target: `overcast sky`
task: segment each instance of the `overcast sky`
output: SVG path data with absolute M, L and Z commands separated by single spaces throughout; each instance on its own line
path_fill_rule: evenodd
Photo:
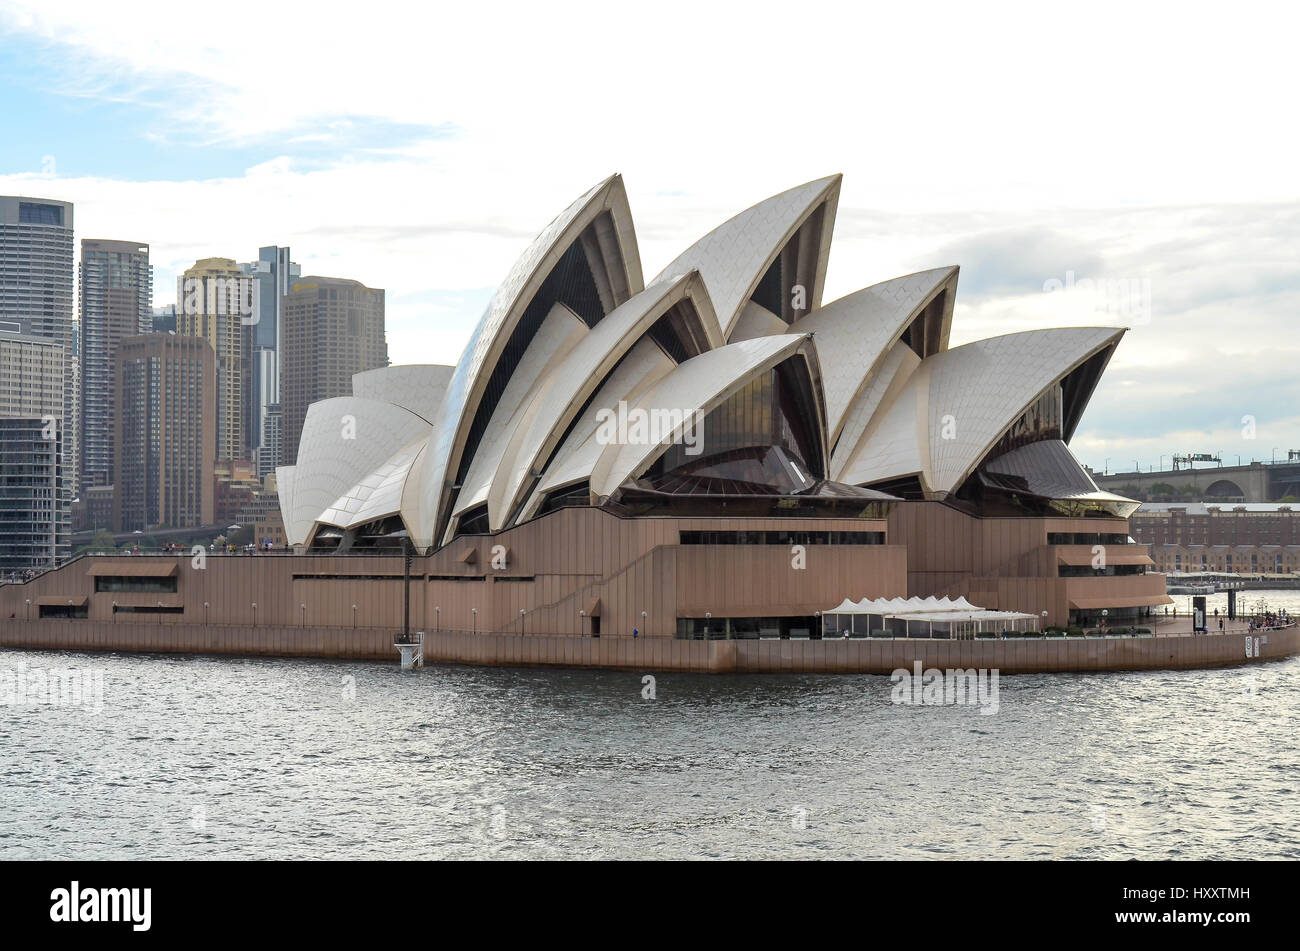
M 151 3 L 0 2 L 0 192 L 74 200 L 77 236 L 149 242 L 155 267 L 155 304 L 174 301 L 176 273 L 206 255 L 255 260 L 259 245 L 288 244 L 305 272 L 353 278 L 386 290 L 391 361 L 454 363 L 494 287 L 532 237 L 576 196 L 614 170 L 625 175 L 647 278 L 720 221 L 773 193 L 831 172 L 845 173 L 825 300 L 909 271 L 953 263 L 962 267 L 953 343 L 1034 327 L 1073 324 L 1132 324 L 1072 443 L 1081 460 L 1098 469 L 1144 468 L 1175 452 L 1223 452 L 1227 463 L 1300 449 L 1300 223 L 1293 39 L 1270 7 L 1239 3 L 1212 16 L 1096 3 L 1053 14 L 1039 4 L 864 11 L 844 3 L 401 4 Z

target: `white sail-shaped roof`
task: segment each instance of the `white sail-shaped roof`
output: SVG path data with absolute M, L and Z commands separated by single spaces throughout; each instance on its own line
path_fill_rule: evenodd
M 695 268 L 702 274 L 718 318 L 722 339 L 729 339 L 742 310 L 768 268 L 803 224 L 820 208 L 825 207 L 820 235 L 816 236 L 815 260 L 809 262 L 805 302 L 810 309 L 817 306 L 821 294 L 841 176 L 834 175 L 807 183 L 774 196 L 740 213 L 700 239 L 664 269 L 659 276 L 674 276 Z
M 588 191 L 549 224 L 507 273 L 455 366 L 394 366 L 355 374 L 352 396 L 315 403 L 306 415 L 296 465 L 277 469 L 286 534 L 294 545 L 308 544 L 321 524 L 343 529 L 340 547 L 392 532 L 388 519 L 398 515 L 420 549 L 451 540 L 464 523 L 494 532 L 575 501 L 600 504 L 643 475 L 680 433 L 656 433 L 651 441 L 609 440 L 600 422 L 611 413 L 705 414 L 780 361 L 801 357 L 790 387 L 771 388 L 785 402 L 772 419 L 803 413 L 799 443 L 808 477 L 793 494 L 808 494 L 815 479 L 942 499 L 975 473 L 994 491 L 1033 494 L 1057 507 L 1129 504 L 1094 488 L 1066 447 L 1122 329 L 1070 328 L 1013 334 L 948 349 L 958 277 L 957 267 L 934 268 L 879 283 L 820 305 L 840 185 L 838 174 L 789 189 L 734 216 L 683 251 L 646 289 L 623 181 L 615 174 Z M 816 498 L 845 497 L 861 490 L 822 483 Z M 1040 398 L 1060 386 L 1059 407 Z M 353 437 L 340 436 L 347 416 L 354 418 Z M 930 610 L 951 610 L 942 598 Z
M 829 436 L 832 443 L 837 438 L 851 402 L 867 386 L 875 369 L 888 353 L 891 344 L 907 331 L 926 306 L 945 290 L 949 292 L 933 329 L 932 353 L 946 347 L 959 268 L 945 267 L 916 273 L 874 285 L 827 304 L 791 325 L 789 332 L 814 332 L 823 375 Z
M 807 336 L 787 334 L 739 342 L 700 355 L 679 365 L 628 407 L 629 419 L 633 413 L 676 415 L 683 420 L 693 417 L 698 427 L 706 414 L 756 375 L 797 354 L 802 354 L 815 370 L 816 357 Z M 608 497 L 627 480 L 638 475 L 674 441 L 681 437 L 683 427 L 679 425 L 666 432 L 657 433 L 658 439 L 643 441 L 631 439 L 611 441 L 604 446 L 591 474 L 591 493 L 596 498 Z
M 520 502 L 523 491 L 531 485 L 530 474 L 549 457 L 582 407 L 623 356 L 675 305 L 686 302 L 679 318 L 691 326 L 684 329 L 694 349 L 709 346 L 708 333 L 716 321 L 699 273 L 693 270 L 682 276 L 659 280 L 614 310 L 569 349 L 555 368 L 530 393 L 508 424 L 509 441 L 499 456 L 488 496 L 490 524 L 493 529 L 501 528 Z
M 352 376 L 352 396 L 392 403 L 420 416 L 433 425 L 436 421 L 445 393 L 455 369 L 449 365 L 391 365 L 358 373 Z
M 934 355 L 921 362 L 890 406 L 880 410 L 854 455 L 844 466 L 842 478 L 859 485 L 916 474 L 928 493 L 948 494 L 959 486 L 1012 423 L 1043 393 L 1096 353 L 1113 348 L 1124 333 L 1123 329 L 1082 327 L 1028 331 L 979 341 Z
M 487 384 L 516 326 L 537 290 L 568 249 L 607 212 L 610 216 L 612 231 L 601 230 L 597 238 L 610 270 L 619 274 L 620 289 L 609 304 L 609 309 L 643 289 L 644 284 L 631 216 L 621 176 L 615 174 L 584 194 L 551 222 L 520 257 L 494 295 L 457 364 L 440 410 L 422 488 L 422 503 L 434 529 L 451 513 L 443 511 L 454 494 L 451 481 L 456 475 L 467 440 Z M 427 545 L 432 539 L 423 537 L 417 543 Z
M 413 441 L 430 437 L 430 426 L 423 418 L 396 405 L 355 397 L 340 397 L 311 404 L 305 417 L 295 470 L 291 498 L 292 508 L 284 521 L 291 544 L 305 544 L 309 539 L 312 526 L 330 512 L 339 515 L 359 510 L 372 489 L 382 482 L 386 474 L 377 474 L 376 469 Z M 357 496 L 349 493 L 358 487 Z

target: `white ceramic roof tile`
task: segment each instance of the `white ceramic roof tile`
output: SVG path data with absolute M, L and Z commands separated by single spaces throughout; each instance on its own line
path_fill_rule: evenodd
M 422 417 L 432 425 L 436 421 L 438 412 L 455 367 L 442 365 L 398 365 L 363 371 L 352 376 L 352 395 L 363 398 L 378 400 L 398 405 Z
M 829 435 L 833 441 L 837 435 L 854 396 L 862 390 L 872 370 L 920 311 L 946 285 L 955 284 L 957 267 L 944 267 L 920 272 L 873 285 L 823 306 L 790 326 L 789 332 L 813 332 L 822 369 Z
M 602 410 L 615 410 L 620 399 L 632 405 L 641 395 L 670 372 L 676 365 L 658 346 L 644 337 L 632 349 L 593 398 L 587 409 L 575 424 L 544 474 L 524 511 L 524 517 L 530 517 L 546 494 L 588 478 L 604 447 L 597 439 L 598 415 Z
M 624 354 L 674 305 L 689 296 L 711 321 L 702 279 L 693 271 L 679 277 L 660 279 L 609 314 L 569 351 L 514 414 L 509 425 L 509 443 L 500 458 L 488 498 L 492 529 L 501 528 L 514 509 L 529 473 L 545 462 L 545 457 L 563 435 L 576 414 Z
M 661 271 L 660 276 L 681 274 L 693 268 L 701 271 L 718 318 L 722 339 L 728 339 L 745 303 L 770 263 L 798 228 L 821 202 L 837 193 L 841 176 L 835 175 L 798 186 L 767 199 L 738 214 L 703 237 Z
M 677 366 L 628 407 L 630 412 L 639 409 L 645 411 L 663 410 L 687 414 L 698 413 L 700 418 L 755 375 L 775 365 L 808 344 L 807 336 L 786 334 L 739 342 L 701 354 Z M 592 494 L 598 497 L 608 496 L 628 479 L 644 470 L 678 434 L 669 433 L 659 442 L 612 442 L 603 447 L 591 476 Z
M 511 421 L 543 378 L 549 378 L 553 370 L 581 338 L 591 333 L 584 322 L 566 306 L 557 303 L 546 316 L 532 343 L 521 357 L 502 394 L 480 441 L 462 488 L 455 501 L 453 511 L 457 515 L 486 500 L 512 431 Z
M 1116 344 L 1123 330 L 1085 327 L 1035 330 L 982 340 L 931 356 L 921 363 L 892 404 L 880 411 L 880 423 L 873 421 L 860 448 L 842 476 L 858 485 L 920 472 L 927 490 L 940 494 L 955 491 L 1001 435 L 1041 393 L 1101 349 Z
M 415 439 L 428 439 L 431 429 L 426 421 L 412 412 L 395 405 L 353 396 L 330 399 L 311 404 L 304 420 L 293 479 L 292 506 L 293 542 L 298 545 L 305 541 L 311 526 L 345 497 L 382 463 Z
M 531 293 L 586 226 L 607 210 L 614 218 L 630 293 L 638 293 L 644 286 L 630 213 L 621 177 L 615 174 L 586 192 L 548 225 L 517 260 L 494 295 L 459 360 L 444 397 L 422 477 L 421 504 L 432 530 L 441 518 L 440 509 L 449 466 L 458 467 L 460 453 L 476 411 L 482 390 L 500 353 L 531 299 Z M 420 546 L 431 544 L 432 538 L 416 539 Z
M 866 479 L 855 477 L 862 444 L 869 425 L 882 405 L 890 405 L 893 397 L 905 383 L 921 362 L 920 357 L 907 345 L 900 341 L 893 345 L 871 375 L 865 389 L 853 400 L 832 454 L 830 472 L 835 480 L 857 485 Z M 825 351 L 819 348 L 819 356 Z

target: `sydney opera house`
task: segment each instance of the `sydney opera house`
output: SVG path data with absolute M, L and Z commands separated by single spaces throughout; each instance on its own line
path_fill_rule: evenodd
M 294 557 L 212 559 L 202 572 L 181 567 L 134 590 L 112 558 L 81 571 L 95 582 L 76 594 L 88 617 L 106 618 L 126 604 L 169 611 L 168 623 L 257 623 L 293 626 L 400 626 L 404 608 L 420 629 L 685 638 L 801 636 L 818 628 L 818 614 L 848 598 L 962 597 L 984 608 L 1030 613 L 1048 623 L 1126 622 L 1168 603 L 1163 578 L 1127 532 L 1134 501 L 1100 490 L 1066 447 L 1124 330 L 1085 327 L 1033 330 L 950 347 L 959 268 L 947 266 L 898 277 L 826 303 L 822 300 L 841 177 L 811 181 L 754 205 L 701 238 L 647 282 L 622 179 L 615 174 L 577 199 L 544 229 L 506 275 L 457 364 L 392 366 L 355 375 L 351 394 L 310 406 L 294 465 L 277 470 L 281 510 Z M 413 551 L 409 600 L 403 595 L 404 550 Z

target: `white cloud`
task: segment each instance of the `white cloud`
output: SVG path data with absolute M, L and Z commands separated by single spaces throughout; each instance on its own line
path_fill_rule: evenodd
M 150 181 L 0 175 L 0 191 L 51 195 L 76 201 L 78 236 L 127 238 L 152 243 L 159 301 L 171 299 L 176 271 L 206 255 L 252 259 L 259 244 L 289 244 L 306 270 L 354 278 L 389 290 L 390 348 L 395 361 L 454 361 L 486 294 L 535 233 L 574 197 L 615 169 L 625 174 L 648 276 L 719 221 L 773 192 L 837 170 L 846 174 L 827 298 L 921 267 L 965 264 L 956 335 L 961 339 L 1052 323 L 1098 322 L 1075 301 L 1007 284 L 1062 275 L 1039 245 L 1019 261 L 1000 235 L 1061 235 L 1061 259 L 1076 251 L 1077 270 L 1151 279 L 1157 318 L 1127 336 L 1084 424 L 1116 419 L 1126 383 L 1168 373 L 1171 383 L 1147 389 L 1147 419 L 1213 404 L 1186 390 L 1250 388 L 1256 341 L 1283 331 L 1294 309 L 1295 245 L 1278 237 L 1295 233 L 1294 126 L 1282 97 L 1292 87 L 1290 37 L 1284 30 L 1258 29 L 1246 6 L 1212 20 L 1113 3 L 1053 11 L 1036 4 L 879 9 L 820 3 L 719 5 L 662 1 L 649 8 L 604 3 L 467 5 L 226 3 L 218 11 L 167 2 L 115 6 L 11 0 L 0 13 L 0 34 L 36 47 L 57 88 L 87 97 L 148 104 L 157 117 L 145 134 L 164 142 L 276 143 L 281 157 L 222 180 Z M 360 132 L 377 138 L 324 163 L 319 147 Z M 1294 356 L 1294 335 L 1259 358 L 1271 369 Z M 992 269 L 989 287 L 979 294 L 974 265 Z M 1209 352 L 1218 377 L 1192 378 Z

